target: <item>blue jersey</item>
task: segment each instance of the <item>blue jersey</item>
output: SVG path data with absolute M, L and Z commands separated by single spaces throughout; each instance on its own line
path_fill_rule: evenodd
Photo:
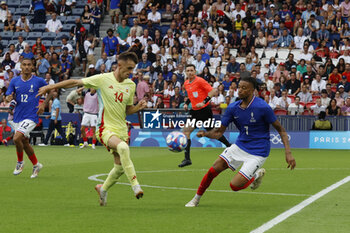
M 243 150 L 253 155 L 265 157 L 269 156 L 270 148 L 270 133 L 269 128 L 271 123 L 275 122 L 277 119 L 273 111 L 269 105 L 263 100 L 254 96 L 252 100 L 246 109 L 241 108 L 240 105 L 242 101 L 237 101 L 229 105 L 225 112 L 224 116 L 222 118 L 222 125 L 226 127 L 232 122 L 235 124 L 239 131 L 239 135 L 236 141 L 236 145 Z
M 44 79 L 33 75 L 28 81 L 24 81 L 21 76 L 16 77 L 12 79 L 7 90 L 6 95 L 11 95 L 13 92 L 15 96 L 14 96 L 17 103 L 16 107 L 14 111 L 14 117 L 13 121 L 16 123 L 26 119 L 31 120 L 38 123 L 38 115 L 36 114 L 37 110 L 36 106 L 37 107 L 39 103 L 39 97 L 35 97 L 38 93 L 39 88 L 43 86 L 47 85 Z

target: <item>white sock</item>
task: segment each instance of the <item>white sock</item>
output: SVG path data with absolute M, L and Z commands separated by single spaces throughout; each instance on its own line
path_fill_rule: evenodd
M 198 200 L 201 200 L 199 199 L 203 196 L 201 195 L 195 194 L 195 197 L 194 198 Z

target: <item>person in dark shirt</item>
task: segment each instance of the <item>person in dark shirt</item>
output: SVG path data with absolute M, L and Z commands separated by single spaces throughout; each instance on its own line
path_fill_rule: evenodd
M 295 73 L 291 73 L 291 76 L 290 74 L 291 79 L 287 81 L 286 86 L 287 91 L 288 89 L 289 94 L 293 95 L 297 95 L 300 90 L 301 83 L 300 81 L 296 79 L 296 75 Z

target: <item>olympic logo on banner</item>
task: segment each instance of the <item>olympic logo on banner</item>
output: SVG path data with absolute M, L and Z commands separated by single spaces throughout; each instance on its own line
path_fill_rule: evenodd
M 271 143 L 276 144 L 283 144 L 282 140 L 279 134 L 276 134 L 270 133 L 270 139 Z M 287 134 L 289 142 L 291 140 L 291 136 L 288 134 Z

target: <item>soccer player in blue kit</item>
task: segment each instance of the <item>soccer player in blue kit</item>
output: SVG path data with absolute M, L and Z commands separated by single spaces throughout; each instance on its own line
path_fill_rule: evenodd
M 42 114 L 49 99 L 48 97 L 43 104 L 39 105 L 39 100 L 36 96 L 40 87 L 47 85 L 45 79 L 32 75 L 33 65 L 31 60 L 24 58 L 21 64 L 22 75 L 19 76 L 12 79 L 7 90 L 6 95 L 9 100 L 13 98 L 16 100 L 17 104 L 14 113 L 13 120 L 15 127 L 15 134 L 13 139 L 16 147 L 17 157 L 18 160 L 13 175 L 19 175 L 23 170 L 24 163 L 23 158 L 23 149 L 33 164 L 33 170 L 31 178 L 36 178 L 43 165 L 39 163 L 33 149 L 29 143 L 30 132 L 33 130 L 39 121 L 38 115 Z
M 220 128 L 216 128 L 210 131 L 199 131 L 196 136 L 201 137 L 205 136 L 211 138 L 217 139 L 221 137 L 225 131 L 227 126 L 232 122 L 235 124 L 239 131 L 239 135 L 235 143 L 230 147 L 225 149 L 203 178 L 193 199 L 184 206 L 189 207 L 194 207 L 198 206 L 200 199 L 215 177 L 220 173 L 228 168 L 234 171 L 241 167 L 239 171 L 230 182 L 230 186 L 233 191 L 238 191 L 246 188 L 250 185 L 253 190 L 260 186 L 262 179 L 265 174 L 265 170 L 262 166 L 269 155 L 270 149 L 270 133 L 269 128 L 271 123 L 280 135 L 285 148 L 285 158 L 289 168 L 294 169 L 296 165 L 295 160 L 291 153 L 288 137 L 286 131 L 277 119 L 271 107 L 262 99 L 254 96 L 254 91 L 257 86 L 256 79 L 249 77 L 241 80 L 238 86 L 238 93 L 240 100 L 229 105 L 222 119 L 222 124 Z

